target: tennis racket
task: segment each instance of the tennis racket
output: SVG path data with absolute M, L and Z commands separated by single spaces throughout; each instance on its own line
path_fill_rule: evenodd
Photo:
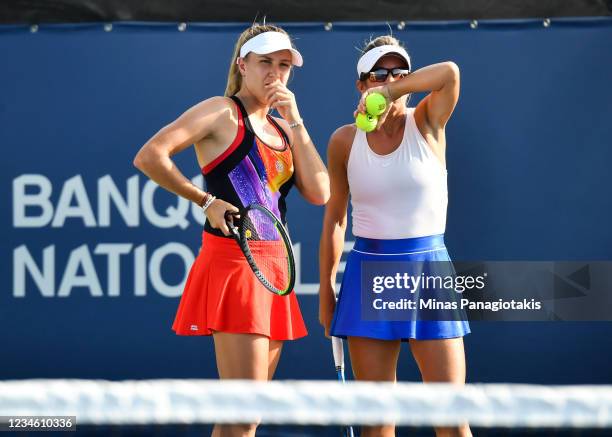
M 282 296 L 289 294 L 295 285 L 295 263 L 291 240 L 285 228 L 278 218 L 267 208 L 258 204 L 251 204 L 237 213 L 226 212 L 225 217 L 226 222 L 234 238 L 237 242 L 253 272 L 259 280 L 269 291 Z
M 344 367 L 344 351 L 343 340 L 340 338 L 332 337 L 332 345 L 334 361 L 337 375 L 339 381 L 343 383 L 345 382 Z M 342 430 L 342 437 L 354 437 L 354 432 L 352 426 L 345 426 Z

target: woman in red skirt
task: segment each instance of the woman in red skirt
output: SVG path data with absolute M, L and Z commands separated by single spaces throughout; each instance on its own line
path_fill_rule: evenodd
M 279 359 L 283 341 L 297 339 L 307 334 L 295 294 L 279 296 L 267 291 L 251 271 L 236 242 L 232 239 L 224 218 L 225 213 L 256 203 L 267 205 L 284 223 L 286 211 L 285 198 L 294 183 L 307 201 L 317 205 L 325 204 L 329 196 L 329 179 L 325 168 L 301 119 L 294 95 L 286 86 L 292 67 L 302 65 L 302 58 L 285 31 L 273 25 L 253 25 L 240 35 L 232 59 L 225 96 L 212 97 L 189 109 L 175 121 L 162 129 L 145 144 L 135 157 L 134 165 L 165 189 L 199 204 L 207 217 L 200 252 L 190 272 L 172 329 L 179 335 L 213 335 L 220 379 L 271 380 Z M 207 192 L 193 185 L 172 162 L 170 157 L 191 145 L 195 146 L 196 155 L 204 176 Z M 213 436 L 254 435 L 256 425 L 215 426 Z M 282 118 L 267 115 L 271 110 L 276 109 Z

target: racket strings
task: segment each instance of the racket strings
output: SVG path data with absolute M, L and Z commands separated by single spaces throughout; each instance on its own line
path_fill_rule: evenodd
M 290 282 L 290 259 L 289 250 L 285 241 L 278 227 L 278 221 L 274 218 L 256 209 L 251 209 L 243 218 L 242 226 L 243 238 L 247 245 L 254 261 L 258 268 L 259 272 L 268 283 L 274 288 L 280 291 L 286 291 Z

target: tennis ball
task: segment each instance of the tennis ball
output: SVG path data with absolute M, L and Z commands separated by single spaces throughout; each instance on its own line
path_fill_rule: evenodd
M 385 98 L 382 94 L 378 93 L 372 93 L 367 96 L 365 100 L 365 104 L 367 112 L 372 115 L 377 116 L 381 115 L 386 109 L 387 103 Z
M 358 113 L 356 117 L 355 123 L 358 128 L 366 132 L 371 132 L 376 128 L 378 120 L 378 116 L 369 115 L 371 114 Z

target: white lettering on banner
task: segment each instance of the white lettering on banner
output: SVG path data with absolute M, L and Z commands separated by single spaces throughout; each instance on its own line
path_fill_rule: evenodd
M 98 180 L 98 221 L 100 227 L 109 227 L 111 223 L 110 205 L 112 199 L 115 206 L 128 227 L 136 227 L 140 225 L 139 204 L 139 180 L 137 175 L 130 177 L 127 181 L 127 200 L 123 198 L 119 190 L 110 175 L 106 175 Z
M 146 296 L 146 290 L 147 286 L 146 277 L 146 245 L 140 245 L 135 249 L 134 254 L 134 296 Z
M 110 175 L 105 175 L 97 180 L 97 221 L 82 176 L 77 174 L 64 182 L 55 209 L 52 201 L 53 185 L 47 176 L 36 174 L 24 174 L 13 179 L 13 226 L 17 228 L 42 228 L 50 225 L 54 228 L 65 227 L 67 218 L 77 218 L 82 220 L 86 227 L 111 227 L 111 207 L 115 207 L 127 227 L 138 227 L 140 223 L 140 207 L 149 224 L 161 228 L 169 228 L 177 226 L 185 230 L 189 225 L 188 214 L 190 213 L 196 224 L 204 226 L 205 218 L 199 205 L 177 196 L 177 205 L 168 207 L 163 215 L 154 208 L 154 195 L 159 186 L 151 180 L 146 181 L 141 194 L 138 174 L 127 178 L 125 193 L 120 190 Z M 191 179 L 196 186 L 203 186 L 202 174 Z
M 153 252 L 149 265 L 149 274 L 153 287 L 161 294 L 167 297 L 176 297 L 181 295 L 187 278 L 187 274 L 194 260 L 194 256 L 191 250 L 183 244 L 177 243 L 168 243 Z M 164 258 L 171 254 L 176 254 L 183 258 L 185 265 L 185 275 L 183 279 L 179 284 L 172 286 L 164 282 L 161 276 L 161 264 Z
M 131 251 L 133 244 L 98 244 L 93 252 L 98 255 L 107 255 L 107 262 L 108 268 L 107 272 L 108 278 L 108 286 L 107 295 L 114 297 L 120 296 L 120 255 L 127 254 Z
M 53 207 L 49 199 L 52 191 L 52 185 L 49 179 L 43 175 L 31 174 L 25 174 L 13 179 L 13 227 L 43 227 L 49 224 L 53 215 Z M 32 215 L 26 216 L 26 209 L 28 206 L 33 207 L 38 207 L 43 211 L 38 215 Z M 38 188 L 37 194 L 26 194 L 26 187 L 30 186 Z
M 54 297 L 55 275 L 55 246 L 49 246 L 43 250 L 43 267 L 41 272 L 25 245 L 22 245 L 13 250 L 13 297 L 25 297 L 26 270 L 29 272 L 41 294 L 45 297 Z
M 147 248 L 145 244 L 135 247 L 128 243 L 102 243 L 95 246 L 93 253 L 105 257 L 107 264 L 107 278 L 108 288 L 105 296 L 118 297 L 125 294 L 120 288 L 121 283 L 128 283 L 127 279 L 121 282 L 121 257 L 133 253 L 133 275 L 134 285 L 133 296 L 142 297 L 147 296 L 147 271 L 154 290 L 162 296 L 173 298 L 181 295 L 191 266 L 195 258 L 191 250 L 181 243 L 171 242 L 160 247 L 153 252 L 147 266 Z M 69 297 L 74 287 L 87 287 L 92 297 L 100 297 L 104 295 L 97 272 L 88 247 L 83 245 L 71 251 L 65 268 L 57 295 L 55 291 L 55 245 L 44 247 L 42 257 L 42 268 L 37 263 L 24 244 L 13 250 L 13 297 L 22 298 L 26 296 L 26 281 L 29 274 L 41 296 L 49 298 L 56 297 Z M 165 282 L 161 273 L 161 265 L 165 258 L 171 255 L 177 255 L 183 260 L 184 272 L 182 280 L 177 285 L 171 285 Z M 296 265 L 296 282 L 295 289 L 298 294 L 318 294 L 319 283 L 301 283 L 301 244 L 297 242 L 294 246 Z M 344 252 L 350 251 L 355 243 L 346 241 Z M 338 273 L 342 273 L 345 269 L 339 266 Z M 79 267 L 84 272 L 78 276 Z M 311 262 L 318 262 L 315 258 Z
M 59 297 L 69 297 L 73 287 L 85 287 L 89 288 L 92 297 L 102 297 L 103 293 L 90 253 L 86 245 L 82 245 L 71 251 L 66 268 L 63 275 L 57 295 Z M 77 275 L 80 266 L 82 268 L 84 275 Z
M 91 297 L 117 297 L 125 294 L 121 289 L 121 258 L 133 252 L 134 272 L 134 287 L 133 295 L 141 297 L 147 295 L 147 272 L 146 245 L 141 245 L 132 250 L 134 244 L 124 243 L 102 243 L 95 246 L 92 253 L 103 256 L 107 263 L 107 289 L 104 295 L 91 253 L 87 245 L 81 245 L 70 252 L 57 293 L 55 292 L 56 246 L 52 245 L 43 249 L 42 268 L 36 261 L 24 244 L 13 250 L 13 297 L 26 297 L 26 282 L 29 275 L 42 297 L 70 297 L 74 287 L 88 288 Z M 166 297 L 176 297 L 181 295 L 189 270 L 195 259 L 191 249 L 180 243 L 172 242 L 157 248 L 152 254 L 148 266 L 148 272 L 152 287 L 159 294 Z M 177 285 L 169 285 L 161 276 L 161 265 L 166 257 L 176 255 L 182 259 L 184 266 L 181 279 Z M 123 283 L 129 283 L 126 278 Z
M 150 223 L 161 228 L 170 228 L 178 225 L 181 229 L 185 229 L 188 227 L 189 223 L 186 218 L 189 208 L 189 203 L 192 203 L 184 198 L 177 196 L 177 207 L 168 207 L 165 212 L 168 215 L 164 216 L 159 215 L 155 209 L 153 200 L 155 191 L 160 187 L 157 184 L 149 180 L 144 187 L 142 195 L 142 203 L 143 213 Z
M 86 227 L 95 227 L 96 223 L 93 211 L 86 192 L 83 181 L 80 175 L 76 175 L 65 182 L 60 195 L 56 209 L 56 213 L 52 223 L 52 227 L 63 227 L 66 218 L 71 217 L 81 217 Z M 77 206 L 71 206 L 73 198 L 76 200 Z

